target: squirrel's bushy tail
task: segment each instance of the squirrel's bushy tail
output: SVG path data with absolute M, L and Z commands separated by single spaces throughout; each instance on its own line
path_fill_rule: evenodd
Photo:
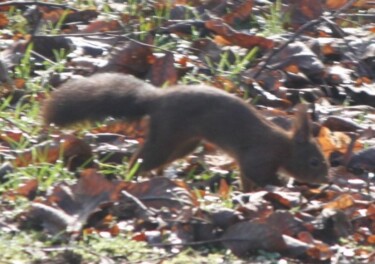
M 43 116 L 45 124 L 53 123 L 59 126 L 64 126 L 85 120 L 99 120 L 111 116 L 117 118 L 138 119 L 147 114 L 152 106 L 159 92 L 156 88 L 132 76 L 114 73 L 100 73 L 90 77 L 71 80 L 64 84 L 52 93 L 50 98 L 44 103 Z

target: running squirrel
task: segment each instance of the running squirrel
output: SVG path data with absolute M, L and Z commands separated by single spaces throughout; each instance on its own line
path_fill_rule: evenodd
M 213 144 L 234 158 L 240 169 L 242 187 L 244 191 L 251 191 L 257 186 L 264 186 L 268 184 L 281 184 L 276 172 L 282 170 L 299 181 L 310 183 L 324 183 L 328 181 L 328 163 L 312 135 L 311 128 L 306 106 L 302 105 L 297 110 L 292 131 L 285 131 L 263 117 L 253 107 L 242 100 L 224 91 L 204 85 L 179 85 L 163 89 L 159 89 L 130 75 L 125 75 L 117 73 L 100 73 L 84 78 L 70 80 L 54 91 L 44 104 L 43 113 L 44 122 L 48 124 L 53 123 L 59 126 L 65 126 L 85 120 L 99 120 L 106 117 L 123 118 L 130 121 L 141 120 L 145 115 L 149 117 L 148 131 L 144 144 L 134 155 L 130 163 L 131 168 L 138 159 L 142 160 L 138 172 L 141 173 L 160 168 L 165 165 L 185 156 L 193 151 L 202 140 Z

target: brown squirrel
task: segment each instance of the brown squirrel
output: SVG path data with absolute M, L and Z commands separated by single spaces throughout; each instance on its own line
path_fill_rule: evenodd
M 149 116 L 149 123 L 148 132 L 144 144 L 134 156 L 131 162 L 131 166 L 139 159 L 143 159 L 138 172 L 146 172 L 160 167 L 185 156 L 194 150 L 202 140 L 212 143 L 233 157 L 240 167 L 243 191 L 249 191 L 256 186 L 263 186 L 267 184 L 281 184 L 276 174 L 279 169 L 283 170 L 299 181 L 310 183 L 322 183 L 327 182 L 328 166 L 327 162 L 311 133 L 311 123 L 308 118 L 306 107 L 300 107 L 296 114 L 294 125 L 294 129 L 290 132 L 285 131 L 264 118 L 251 106 L 239 98 L 218 89 L 204 85 L 179 85 L 163 89 L 158 89 L 147 83 L 132 76 L 115 73 L 101 73 L 84 78 L 69 81 L 53 92 L 44 105 L 43 116 L 46 124 L 53 123 L 59 126 L 69 125 L 84 120 L 98 120 L 105 117 L 124 118 L 128 120 L 139 120 L 145 116 Z

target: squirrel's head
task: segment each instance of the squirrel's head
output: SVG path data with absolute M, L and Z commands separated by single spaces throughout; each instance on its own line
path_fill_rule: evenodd
M 328 183 L 328 162 L 312 134 L 311 124 L 307 112 L 307 105 L 300 105 L 296 114 L 292 136 L 292 145 L 289 159 L 285 165 L 284 169 L 299 181 L 309 183 Z

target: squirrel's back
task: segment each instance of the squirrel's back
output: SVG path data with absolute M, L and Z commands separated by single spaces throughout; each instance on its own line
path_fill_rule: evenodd
M 192 138 L 198 138 L 209 141 L 223 149 L 233 156 L 237 155 L 242 146 L 248 146 L 260 144 L 267 144 L 271 138 L 276 138 L 282 141 L 287 137 L 286 132 L 260 117 L 256 110 L 239 98 L 219 89 L 205 85 L 178 85 L 164 89 L 157 88 L 132 76 L 115 73 L 99 73 L 86 78 L 81 78 L 68 81 L 51 94 L 50 99 L 46 101 L 43 112 L 45 124 L 53 123 L 59 126 L 64 126 L 85 120 L 99 120 L 106 117 L 125 118 L 130 121 L 139 119 L 146 115 L 151 117 L 151 130 L 158 131 L 159 135 L 169 135 L 175 133 L 176 141 L 183 141 Z M 262 132 L 268 130 L 269 134 Z M 259 138 L 255 142 L 253 138 Z

